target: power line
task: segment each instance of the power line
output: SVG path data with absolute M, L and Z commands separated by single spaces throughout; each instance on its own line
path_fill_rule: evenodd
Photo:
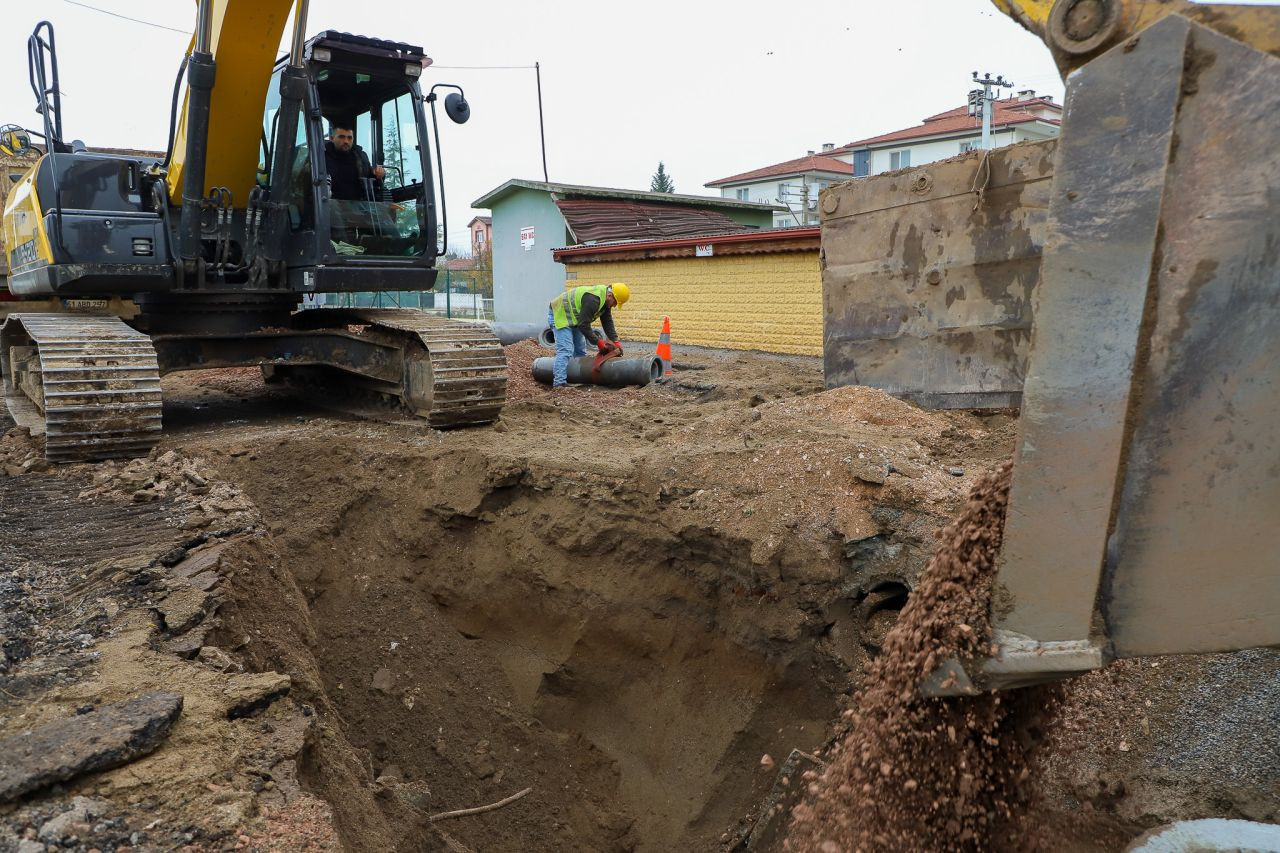
M 64 0 L 65 3 L 87 9 L 132 22 L 189 36 L 191 31 L 171 27 L 145 20 L 134 18 L 105 9 L 94 6 L 75 0 Z

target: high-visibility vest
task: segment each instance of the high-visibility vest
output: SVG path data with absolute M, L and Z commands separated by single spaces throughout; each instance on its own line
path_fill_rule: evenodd
M 571 289 L 553 299 L 551 305 L 556 328 L 567 328 L 580 325 L 583 319 L 582 312 L 582 301 L 584 296 L 589 293 L 595 295 L 599 300 L 600 307 L 595 315 L 588 319 L 592 322 L 599 317 L 605 306 L 605 302 L 609 285 L 597 285 L 595 286 L 579 286 Z

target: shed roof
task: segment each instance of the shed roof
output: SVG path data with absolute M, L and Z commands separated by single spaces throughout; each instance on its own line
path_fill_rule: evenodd
M 558 261 L 569 259 L 580 261 L 607 260 L 631 260 L 697 256 L 698 246 L 711 245 L 715 255 L 763 254 L 802 251 L 819 251 L 821 231 L 817 226 L 800 227 L 754 230 L 683 237 L 651 239 L 640 238 L 619 240 L 591 245 L 577 245 L 553 249 L 553 258 Z
M 810 155 L 709 182 L 705 186 L 711 187 L 752 181 L 772 177 L 782 177 L 820 172 L 829 173 L 842 177 L 851 176 L 853 171 L 852 165 L 828 156 L 820 155 Z
M 615 199 L 563 199 L 555 201 L 577 242 L 581 244 L 608 242 L 618 240 L 654 240 L 712 234 L 735 233 L 757 229 L 737 223 L 721 210 L 681 205 L 657 204 Z
M 625 189 L 543 182 L 520 179 L 511 179 L 471 203 L 473 208 L 491 208 L 496 202 L 521 189 L 547 192 L 567 199 L 578 198 L 596 198 L 619 199 L 668 205 L 693 205 L 702 207 L 762 211 L 783 210 L 781 206 L 716 197 L 669 193 L 658 193 Z

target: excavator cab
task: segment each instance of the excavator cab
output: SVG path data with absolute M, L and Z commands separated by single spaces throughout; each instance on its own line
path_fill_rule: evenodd
M 346 290 L 353 280 L 366 290 L 370 266 L 391 277 L 412 277 L 412 289 L 428 289 L 435 278 L 437 215 L 432 184 L 424 101 L 417 81 L 426 59 L 421 47 L 330 31 L 309 39 L 304 49 L 305 88 L 292 138 L 282 138 L 294 123 L 280 121 L 281 79 L 288 65 L 284 60 L 275 69 L 263 115 L 263 153 L 259 168 L 259 188 L 288 203 L 287 259 L 291 289 L 307 291 Z M 272 160 L 283 156 L 291 168 L 273 173 Z M 344 151 L 339 136 L 354 137 L 354 145 Z M 273 174 L 283 185 L 271 186 Z

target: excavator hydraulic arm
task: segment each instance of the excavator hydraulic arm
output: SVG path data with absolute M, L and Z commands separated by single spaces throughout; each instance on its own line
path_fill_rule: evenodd
M 211 86 L 203 186 L 195 188 L 197 197 L 203 195 L 205 186 L 228 187 L 236 208 L 245 206 L 257 172 L 262 134 L 262 110 L 281 39 L 295 0 L 209 0 L 206 21 L 208 50 L 216 69 L 216 85 Z M 191 104 L 189 87 L 185 87 L 166 177 L 169 198 L 181 199 L 188 170 L 187 133 Z M 189 55 L 197 51 L 197 35 L 193 35 Z
M 1180 0 L 1029 0 L 991 0 L 998 9 L 1044 41 L 1064 77 L 1090 60 L 1170 15 L 1178 15 L 1228 36 L 1248 43 L 1258 50 L 1280 56 L 1280 24 L 1273 9 L 1264 6 L 1210 5 Z
M 997 566 L 994 622 L 999 653 L 988 660 L 949 661 L 921 687 L 934 695 L 1021 686 L 1089 671 L 1117 657 L 1229 651 L 1280 644 L 1280 261 L 1280 58 L 1280 8 L 1100 0 L 996 0 L 1002 9 L 1045 38 L 1067 77 L 1066 114 L 1057 154 L 1004 542 Z M 1064 47 L 1063 38 L 1075 39 L 1079 53 Z

